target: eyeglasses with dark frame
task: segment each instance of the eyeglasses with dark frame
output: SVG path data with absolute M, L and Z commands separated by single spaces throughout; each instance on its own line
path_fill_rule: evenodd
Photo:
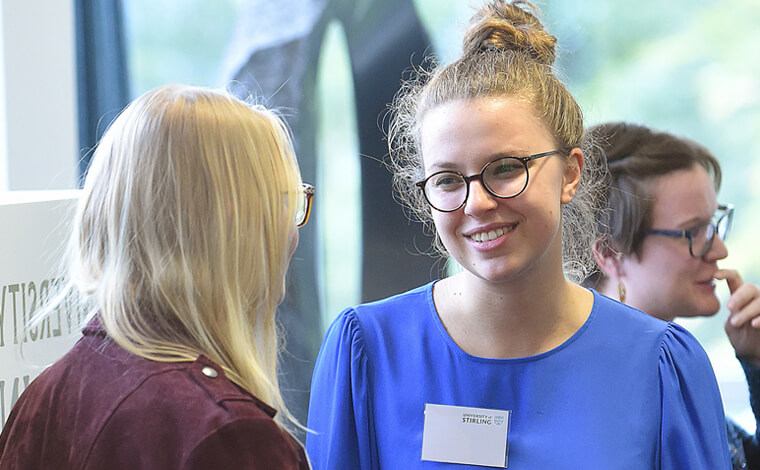
M 469 196 L 470 183 L 478 179 L 489 194 L 500 199 L 507 199 L 516 197 L 523 193 L 528 186 L 529 178 L 528 162 L 540 158 L 555 154 L 562 154 L 559 149 L 523 157 L 511 156 L 501 156 L 487 163 L 478 174 L 466 176 L 457 171 L 445 170 L 434 173 L 414 184 L 422 190 L 427 203 L 439 212 L 453 212 L 464 206 Z
M 303 183 L 299 189 L 298 204 L 295 217 L 296 227 L 303 227 L 308 222 L 312 206 L 312 203 L 315 192 L 314 185 Z
M 649 229 L 645 233 L 665 236 L 677 238 L 688 238 L 690 255 L 694 258 L 700 259 L 711 249 L 716 233 L 721 240 L 725 240 L 730 231 L 735 207 L 731 204 L 719 205 L 711 222 L 689 230 L 675 230 Z

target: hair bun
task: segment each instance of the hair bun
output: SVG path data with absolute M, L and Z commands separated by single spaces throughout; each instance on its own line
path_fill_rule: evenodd
M 531 3 L 523 0 L 508 1 L 504 0 L 491 0 L 473 16 L 463 39 L 463 54 L 468 55 L 491 51 L 512 51 L 526 53 L 542 64 L 549 65 L 554 64 L 556 38 L 545 31 L 544 27 L 536 16 L 539 12 L 538 8 Z

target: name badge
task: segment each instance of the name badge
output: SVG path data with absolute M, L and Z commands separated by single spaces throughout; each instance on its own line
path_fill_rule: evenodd
M 421 460 L 503 468 L 507 468 L 508 434 L 511 411 L 432 404 L 426 403 L 425 410 Z

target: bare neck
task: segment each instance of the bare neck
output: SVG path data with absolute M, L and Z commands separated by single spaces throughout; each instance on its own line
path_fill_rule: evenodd
M 630 298 L 622 302 L 632 307 L 643 311 L 653 317 L 658 318 L 664 321 L 673 321 L 677 316 L 651 308 L 636 301 L 636 296 L 632 299 Z M 595 288 L 599 293 L 616 300 L 620 300 L 620 294 L 617 283 L 611 279 L 605 279 L 604 282 L 600 282 Z
M 525 279 L 499 283 L 490 283 L 478 278 L 466 271 L 436 283 L 434 294 L 434 299 L 440 318 L 453 340 L 467 353 L 475 356 L 493 358 L 515 358 L 536 355 L 559 346 L 577 331 L 587 319 L 593 303 L 593 294 L 560 276 L 539 281 Z

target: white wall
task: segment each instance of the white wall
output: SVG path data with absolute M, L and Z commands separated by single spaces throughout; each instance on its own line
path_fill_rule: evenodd
M 75 20 L 73 0 L 0 0 L 0 223 L 0 352 L 0 428 L 5 421 L 14 403 L 30 381 L 47 365 L 62 355 L 78 337 L 81 312 L 76 302 L 66 302 L 67 309 L 60 310 L 41 326 L 24 334 L 23 325 L 53 290 L 61 260 L 62 245 L 67 238 L 78 195 L 76 191 L 36 191 L 75 188 L 77 179 L 78 137 L 76 86 Z
M 76 186 L 78 147 L 76 88 L 75 18 L 73 0 L 0 0 L 0 190 L 72 189 Z

